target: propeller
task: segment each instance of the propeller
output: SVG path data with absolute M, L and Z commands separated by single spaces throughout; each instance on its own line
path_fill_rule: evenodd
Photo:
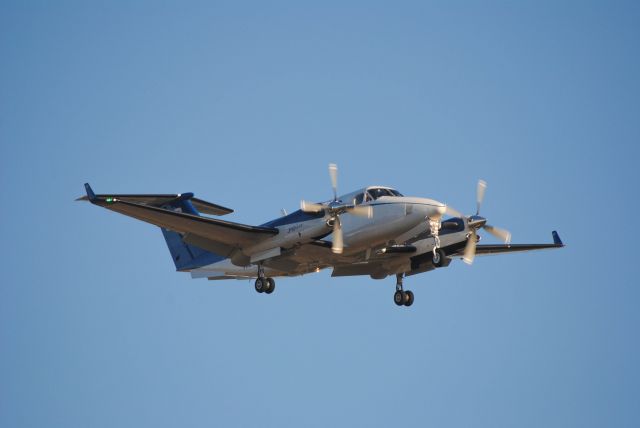
M 511 239 L 511 233 L 508 231 L 504 229 L 500 229 L 500 228 L 489 225 L 485 225 L 484 227 L 485 231 L 486 231 L 498 239 L 504 241 L 506 245 L 507 244 L 510 243 Z
M 463 261 L 471 266 L 475 257 L 476 250 L 477 238 L 476 230 L 472 229 L 471 235 L 469 237 L 466 245 L 464 250 Z
M 464 215 L 455 209 L 447 205 L 446 208 L 446 214 L 450 216 L 455 217 L 461 218 L 465 217 Z
M 340 254 L 343 252 L 343 248 L 344 244 L 343 237 L 341 222 L 338 214 L 336 217 L 333 223 L 332 242 L 333 240 L 332 247 L 332 252 L 336 254 Z
M 332 185 L 332 188 L 334 197 L 334 201 L 337 201 L 337 165 L 332 163 L 333 164 L 329 164 L 329 172 Z
M 475 216 L 471 216 L 465 217 L 458 211 L 451 207 L 447 206 L 446 210 L 447 214 L 455 217 L 466 218 L 470 233 L 464 250 L 463 261 L 471 266 L 475 257 L 478 238 L 477 231 L 481 228 L 498 239 L 508 244 L 511 239 L 511 233 L 507 230 L 486 224 L 486 219 L 479 216 L 481 206 L 486 192 L 487 184 L 484 180 L 479 180 L 477 185 L 476 196 L 477 210 Z
M 481 205 L 483 201 L 486 190 L 487 184 L 485 181 L 480 179 L 477 184 L 477 188 L 476 197 L 477 207 L 476 216 L 480 215 L 479 214 Z
M 344 204 L 337 199 L 337 182 L 338 170 L 337 165 L 333 163 L 329 165 L 329 172 L 333 193 L 333 200 L 327 204 L 314 203 L 301 200 L 301 210 L 305 212 L 315 213 L 324 212 L 328 215 L 327 224 L 332 226 L 332 235 L 333 239 L 332 250 L 335 254 L 340 254 L 343 252 L 344 244 L 340 215 L 346 213 L 371 218 L 373 214 L 371 206 Z

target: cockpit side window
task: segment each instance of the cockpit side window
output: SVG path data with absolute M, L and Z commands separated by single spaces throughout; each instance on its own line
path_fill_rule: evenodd
M 364 193 L 360 193 L 355 197 L 353 201 L 354 205 L 358 205 L 362 204 L 364 197 Z
M 403 195 L 399 192 L 398 191 L 393 189 L 389 189 L 389 192 L 394 196 L 402 197 Z

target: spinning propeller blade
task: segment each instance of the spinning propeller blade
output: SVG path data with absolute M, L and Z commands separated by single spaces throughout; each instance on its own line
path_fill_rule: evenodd
M 483 201 L 487 185 L 487 183 L 483 180 L 479 180 L 477 184 L 477 193 L 476 197 L 477 201 L 477 210 L 476 215 L 479 215 L 481 205 Z
M 363 217 L 372 218 L 373 214 L 373 211 L 371 206 L 363 206 L 359 205 L 361 206 L 355 206 L 347 209 L 347 212 L 354 215 Z
M 447 205 L 446 208 L 446 214 L 453 217 L 463 218 L 464 216 L 462 213 L 451 207 Z
M 343 251 L 343 237 L 342 230 L 339 217 L 337 217 L 334 222 L 332 235 L 333 237 L 332 252 L 336 254 L 341 254 Z
M 338 172 L 337 165 L 332 163 L 333 164 L 329 164 L 329 172 L 331 180 L 334 197 L 334 201 L 338 200 L 337 199 L 337 176 Z
M 321 204 L 308 202 L 303 200 L 301 202 L 301 210 L 305 212 L 315 213 L 323 211 L 325 207 Z
M 472 229 L 471 235 L 469 237 L 466 244 L 464 252 L 463 260 L 466 264 L 471 265 L 474 260 L 476 252 L 477 237 L 475 229 Z
M 506 244 L 509 244 L 511 239 L 511 234 L 509 231 L 489 225 L 485 225 L 484 228 L 486 231 L 495 237 L 501 240 Z

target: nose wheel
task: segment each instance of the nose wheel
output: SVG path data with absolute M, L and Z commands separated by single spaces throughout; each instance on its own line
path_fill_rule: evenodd
M 432 260 L 435 267 L 441 267 L 444 265 L 446 254 L 441 248 L 434 248 L 433 251 L 433 258 Z
M 409 290 L 405 291 L 403 289 L 403 280 L 404 274 L 397 274 L 396 277 L 397 277 L 396 290 L 394 294 L 394 303 L 399 306 L 407 306 L 407 307 L 412 305 L 414 301 L 414 296 L 413 292 Z

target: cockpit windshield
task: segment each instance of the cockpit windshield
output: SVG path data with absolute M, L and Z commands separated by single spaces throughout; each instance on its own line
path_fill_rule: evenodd
M 369 195 L 367 199 L 370 200 L 375 200 L 383 196 L 403 196 L 401 193 L 393 189 L 377 188 L 371 188 L 373 189 L 368 189 L 367 193 Z

